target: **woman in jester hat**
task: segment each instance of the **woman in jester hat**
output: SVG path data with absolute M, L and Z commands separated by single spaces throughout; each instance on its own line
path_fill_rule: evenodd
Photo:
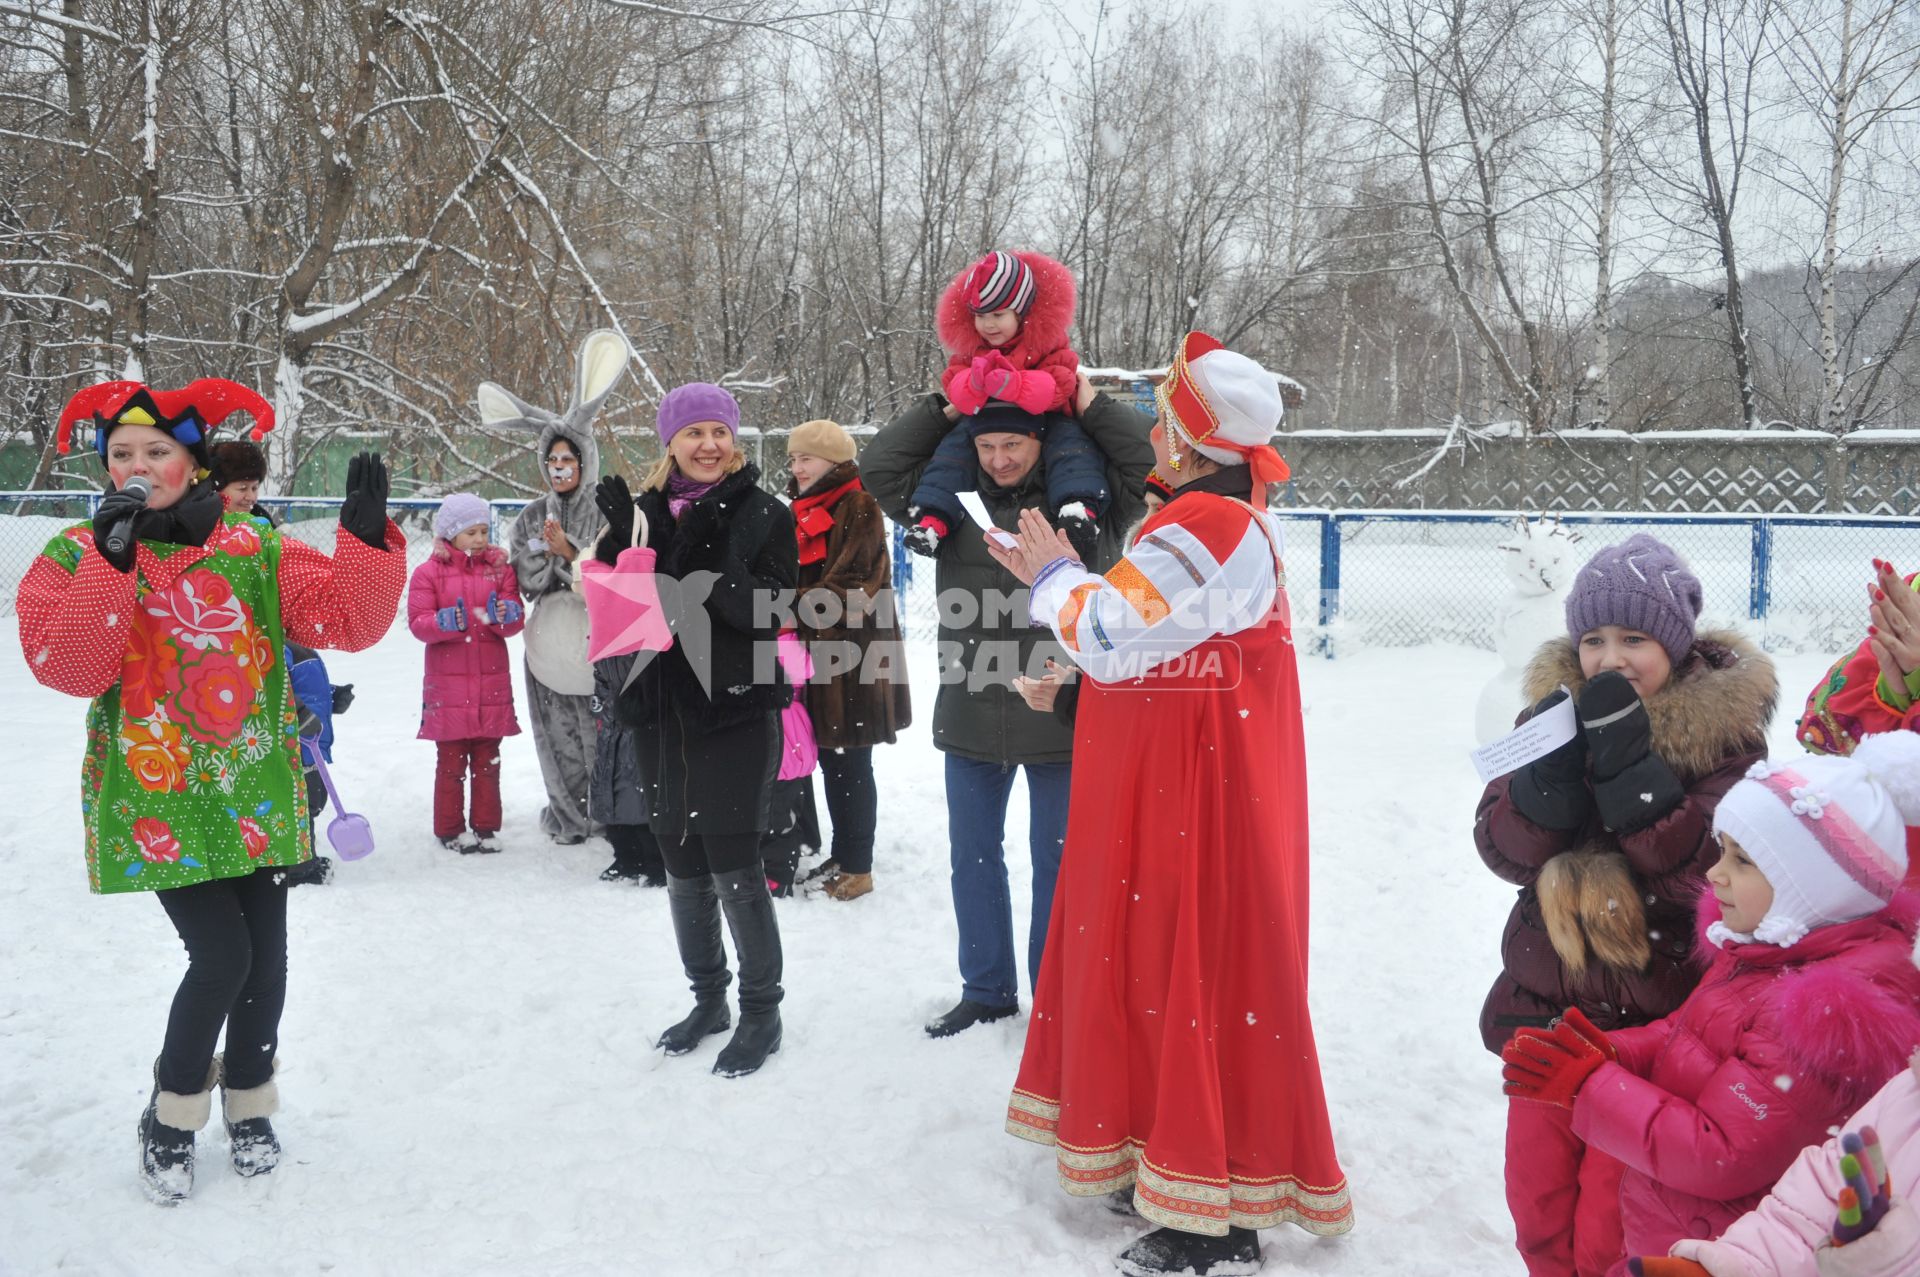
M 388 475 L 377 453 L 352 459 L 333 558 L 240 513 L 226 514 L 208 475 L 212 429 L 237 410 L 252 415 L 256 441 L 273 427 L 273 410 L 259 395 L 228 380 L 202 379 L 174 392 L 120 380 L 88 387 L 70 400 L 58 423 L 57 448 L 67 452 L 75 423 L 90 422 L 110 483 L 92 521 L 68 528 L 48 542 L 21 582 L 16 601 L 23 654 L 35 678 L 56 691 L 91 698 L 81 782 L 87 868 L 94 893 L 152 892 L 160 900 L 189 954 L 189 968 L 175 995 L 140 1132 L 142 1187 L 160 1204 L 176 1203 L 192 1189 L 195 1132 L 209 1120 L 212 1088 L 218 1082 L 233 1167 L 244 1176 L 272 1170 L 281 1151 L 268 1117 L 276 1110 L 275 1056 L 286 982 L 286 891 L 272 871 L 308 861 L 312 852 L 293 701 L 283 654 L 288 643 L 360 651 L 379 641 L 395 617 L 406 577 L 404 539 L 386 515 Z M 225 1057 L 213 1053 L 224 1023 Z

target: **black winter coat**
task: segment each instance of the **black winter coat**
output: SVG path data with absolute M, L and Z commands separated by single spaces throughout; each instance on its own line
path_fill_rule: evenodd
M 779 712 L 794 695 L 774 658 L 781 611 L 797 580 L 797 546 L 791 514 L 781 502 L 758 487 L 758 471 L 749 463 L 692 504 L 677 522 L 671 515 L 665 490 L 643 490 L 634 501 L 649 523 L 647 544 L 656 551 L 656 572 L 664 578 L 662 600 L 676 638 L 672 649 L 658 655 L 641 654 L 642 669 L 614 704 L 617 719 L 631 728 L 647 798 L 649 822 L 662 843 L 694 835 L 763 832 L 780 752 Z M 704 682 L 689 654 L 704 657 Z M 602 539 L 601 557 L 619 552 Z
M 1047 630 L 1029 625 L 1026 589 L 988 554 L 982 534 L 968 525 L 942 541 L 935 559 L 938 593 L 1011 600 L 1007 608 L 975 608 L 969 617 L 942 607 L 939 632 L 941 680 L 931 726 L 937 748 L 972 759 L 1010 765 L 1070 762 L 1074 731 L 1056 715 L 1031 711 L 1010 684 L 1015 674 L 1041 675 L 1047 655 L 1066 666 L 1068 659 Z M 1104 572 L 1121 557 L 1125 532 L 1144 515 L 1144 481 L 1155 460 L 1148 434 L 1151 422 L 1130 407 L 1099 394 L 1080 418 L 1081 426 L 1105 456 L 1111 500 L 1099 523 L 1099 540 L 1093 570 Z M 915 402 L 882 428 L 860 453 L 864 485 L 892 520 L 904 523 L 918 480 L 944 437 L 956 426 L 944 416 L 944 400 L 936 394 Z M 1022 509 L 1048 510 L 1044 460 L 1017 484 L 1002 488 L 981 471 L 974 484 L 998 527 L 1013 532 Z
M 589 793 L 589 812 L 595 823 L 646 826 L 649 820 L 636 743 L 632 730 L 615 719 L 614 705 L 636 658 L 632 654 L 612 657 L 594 663 L 594 687 L 591 703 L 596 722 L 595 753 Z

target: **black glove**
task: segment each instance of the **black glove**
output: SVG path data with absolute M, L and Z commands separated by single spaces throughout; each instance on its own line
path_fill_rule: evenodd
M 354 692 L 352 683 L 334 686 L 332 691 L 331 714 L 338 715 L 344 713 L 351 707 L 354 699 Z
M 617 473 L 600 478 L 595 488 L 594 499 L 596 507 L 607 521 L 609 532 L 599 540 L 596 556 L 609 565 L 616 564 L 619 553 L 629 547 L 633 538 L 635 506 L 631 492 L 624 478 Z
M 1586 780 L 1587 746 L 1578 730 L 1571 739 L 1548 754 L 1515 771 L 1509 781 L 1509 796 L 1515 809 L 1535 824 L 1551 830 L 1576 830 L 1586 823 L 1593 809 L 1593 794 Z M 1528 718 L 1534 718 L 1569 698 L 1564 690 L 1556 690 L 1533 705 Z
M 128 518 L 135 517 L 146 508 L 146 500 L 131 496 L 117 489 L 103 497 L 97 507 L 93 518 L 94 548 L 111 566 L 124 573 L 132 571 L 135 559 L 137 539 L 130 537 L 123 553 L 118 555 L 110 553 L 107 547 L 108 536 L 117 525 Z
M 1632 832 L 1652 824 L 1683 802 L 1686 792 L 1669 766 L 1652 751 L 1650 715 L 1630 682 L 1617 671 L 1604 671 L 1590 680 L 1581 692 L 1575 707 L 1592 765 L 1595 799 L 1603 825 L 1617 833 Z
M 340 526 L 372 549 L 386 550 L 387 501 L 390 487 L 388 471 L 378 453 L 360 453 L 349 461 L 345 497 L 340 516 Z

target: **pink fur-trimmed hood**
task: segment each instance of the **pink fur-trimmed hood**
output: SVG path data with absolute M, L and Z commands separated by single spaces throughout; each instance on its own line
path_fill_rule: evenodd
M 1016 345 L 1039 356 L 1067 346 L 1077 307 L 1077 289 L 1073 274 L 1065 265 L 1040 253 L 1016 249 L 1015 254 L 1035 275 L 1035 299 L 1023 322 Z M 975 262 L 969 261 L 944 289 L 936 310 L 936 332 L 948 356 L 973 353 L 982 346 L 963 295 L 964 283 Z
M 475 565 L 490 568 L 496 568 L 507 563 L 507 555 L 502 547 L 490 543 L 471 553 L 471 558 Z M 442 564 L 451 562 L 456 552 L 450 541 L 445 538 L 436 538 L 431 556 Z

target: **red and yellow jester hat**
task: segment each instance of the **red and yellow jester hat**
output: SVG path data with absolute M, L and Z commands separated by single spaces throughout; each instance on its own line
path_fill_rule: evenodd
M 227 379 L 201 378 L 178 390 L 156 390 L 139 381 L 119 380 L 101 383 L 82 389 L 66 404 L 57 427 L 57 451 L 69 452 L 74 424 L 89 415 L 95 427 L 95 447 L 104 462 L 110 432 L 119 425 L 149 425 L 165 431 L 190 450 L 204 470 L 210 463 L 211 431 L 235 411 L 246 411 L 255 421 L 249 437 L 258 442 L 274 427 L 274 408 L 256 392 Z
M 1196 330 L 1185 335 L 1168 374 L 1155 391 L 1162 416 L 1203 454 L 1216 453 L 1215 461 L 1233 457 L 1248 465 L 1259 484 L 1285 482 L 1291 471 L 1269 441 L 1284 415 L 1284 407 L 1275 378 L 1250 358 L 1227 349 L 1217 339 Z

